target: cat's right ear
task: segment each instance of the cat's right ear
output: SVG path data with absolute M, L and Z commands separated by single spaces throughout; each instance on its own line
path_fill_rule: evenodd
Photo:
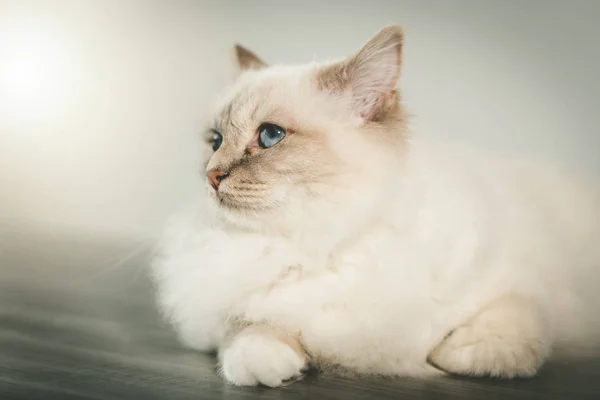
M 318 77 L 319 87 L 342 96 L 349 96 L 351 111 L 366 121 L 375 120 L 385 115 L 387 111 L 395 102 L 396 86 L 400 75 L 404 34 L 400 26 L 388 26 L 375 35 L 358 53 L 343 62 L 329 66 L 322 70 Z
M 267 64 L 264 62 L 251 51 L 236 43 L 234 50 L 238 66 L 241 71 L 252 70 L 258 70 L 267 67 Z

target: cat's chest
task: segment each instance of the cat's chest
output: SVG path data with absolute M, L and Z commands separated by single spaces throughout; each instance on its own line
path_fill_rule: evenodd
M 253 286 L 252 290 L 246 287 L 245 297 L 237 296 L 229 311 L 237 317 L 250 321 L 270 320 L 293 329 L 308 329 L 315 324 L 323 324 L 321 320 L 355 318 L 345 314 L 349 312 L 353 315 L 364 310 L 367 314 L 360 316 L 368 319 L 368 309 L 365 305 L 383 309 L 397 308 L 399 304 L 409 304 L 418 303 L 416 310 L 423 304 L 418 299 L 428 298 L 431 291 L 431 280 L 427 269 L 417 268 L 409 264 L 410 256 L 401 250 L 405 245 L 396 241 L 394 235 L 384 231 L 378 232 L 373 231 L 370 235 L 349 245 L 330 253 L 323 259 L 308 256 L 297 249 L 298 259 L 290 259 L 274 268 L 270 279 Z M 408 309 L 404 305 L 403 312 L 410 314 L 412 309 Z M 275 256 L 278 252 L 274 251 L 270 256 Z
M 400 234 L 390 227 L 385 226 L 367 231 L 359 237 L 330 249 L 322 249 L 308 248 L 299 243 L 283 238 L 249 235 L 229 236 L 228 243 L 206 244 L 204 251 L 207 259 L 214 260 L 204 264 L 208 274 L 216 273 L 210 265 L 221 265 L 220 270 L 228 270 L 239 278 L 255 282 L 259 285 L 271 285 L 296 283 L 336 276 L 340 278 L 351 276 L 372 280 L 376 279 L 405 278 L 415 274 L 415 266 L 423 266 L 435 263 L 431 252 L 426 251 L 427 244 L 406 234 Z M 214 251 L 217 247 L 223 251 Z

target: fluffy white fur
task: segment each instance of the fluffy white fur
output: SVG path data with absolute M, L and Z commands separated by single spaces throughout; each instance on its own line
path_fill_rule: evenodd
M 337 366 L 361 373 L 416 376 L 449 373 L 508 377 L 533 375 L 554 348 L 588 343 L 597 309 L 590 299 L 597 283 L 594 268 L 600 268 L 598 198 L 589 189 L 545 167 L 498 158 L 406 136 L 402 125 L 391 125 L 402 142 L 381 146 L 390 137 L 371 138 L 372 112 L 356 111 L 356 93 L 321 93 L 314 83 L 322 64 L 299 67 L 270 67 L 244 72 L 222 104 L 228 104 L 242 92 L 251 94 L 232 111 L 250 127 L 244 106 L 258 114 L 254 102 L 275 104 L 284 120 L 288 117 L 307 130 L 318 129 L 337 164 L 326 166 L 336 183 L 310 169 L 315 186 L 303 187 L 291 178 L 269 181 L 269 207 L 243 212 L 222 206 L 210 188 L 194 206 L 172 219 L 153 269 L 161 308 L 186 345 L 205 351 L 218 351 L 224 377 L 233 384 L 277 386 L 301 376 L 308 363 L 319 367 Z M 358 107 L 384 107 L 388 99 L 369 99 Z M 223 152 L 233 152 L 233 142 L 225 135 Z M 219 150 L 207 164 L 212 169 L 222 156 Z M 316 156 L 306 151 L 307 169 Z M 390 59 L 389 42 L 380 47 Z M 361 73 L 361 85 L 369 76 Z M 398 74 L 386 64 L 390 74 Z

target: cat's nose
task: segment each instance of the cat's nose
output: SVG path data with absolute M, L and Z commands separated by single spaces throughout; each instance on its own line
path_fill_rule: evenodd
M 209 170 L 206 175 L 209 181 L 214 189 L 217 190 L 222 180 L 223 180 L 229 176 L 229 173 L 218 170 Z

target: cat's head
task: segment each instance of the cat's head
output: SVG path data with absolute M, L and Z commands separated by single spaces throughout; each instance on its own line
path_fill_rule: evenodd
M 390 179 L 397 172 L 406 142 L 405 118 L 396 88 L 400 73 L 403 41 L 403 31 L 395 25 L 381 31 L 353 56 L 343 61 L 293 66 L 269 66 L 248 50 L 236 45 L 236 53 L 241 72 L 233 86 L 221 101 L 206 140 L 211 153 L 206 164 L 206 188 L 222 214 L 230 222 L 256 229 L 287 228 L 293 230 L 310 221 L 327 224 L 337 217 L 354 218 L 375 209 L 389 188 Z

